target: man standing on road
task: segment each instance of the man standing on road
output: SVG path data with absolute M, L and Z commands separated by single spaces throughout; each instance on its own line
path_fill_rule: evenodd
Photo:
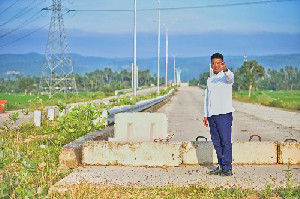
M 211 137 L 213 144 L 217 154 L 218 162 L 218 167 L 214 170 L 210 171 L 210 175 L 232 176 L 232 150 L 231 135 L 232 119 L 233 121 L 232 113 L 235 110 L 232 106 L 232 87 L 234 80 L 234 74 L 225 66 L 225 62 L 223 60 L 223 54 L 216 53 L 211 56 L 211 67 L 215 73 L 207 79 L 207 85 L 205 90 L 204 107 L 204 125 L 207 127 L 209 123 Z

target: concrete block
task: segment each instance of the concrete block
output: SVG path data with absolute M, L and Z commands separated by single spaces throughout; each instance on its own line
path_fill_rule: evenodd
M 54 120 L 55 116 L 55 110 L 53 109 L 48 109 L 47 112 L 47 118 L 50 120 Z
M 181 152 L 182 144 L 181 142 L 119 142 L 96 141 L 92 142 L 88 142 L 84 143 L 83 148 L 82 161 L 84 165 L 119 165 L 142 166 L 179 166 L 182 162 Z
M 104 109 L 102 112 L 101 117 L 100 117 L 102 121 L 105 117 L 105 120 L 104 125 L 108 125 L 108 120 L 107 122 L 108 115 L 108 111 Z
M 34 112 L 34 122 L 35 126 L 41 126 L 42 118 L 42 111 L 36 110 Z
M 275 142 L 234 142 L 232 147 L 233 153 L 233 164 L 276 164 L 277 162 L 277 143 Z
M 107 118 L 108 116 L 108 111 L 104 109 L 102 112 L 101 116 L 94 120 L 93 121 L 94 124 L 98 124 L 96 123 L 101 122 L 103 121 L 103 123 L 106 127 L 108 124 Z
M 69 148 L 62 148 L 60 149 L 60 153 L 59 157 L 60 163 L 69 168 L 76 168 L 81 164 L 82 148 L 81 146 L 77 146 L 79 147 Z
M 69 107 L 68 111 L 71 112 L 72 112 L 72 110 L 76 107 L 73 105 Z
M 69 168 L 75 168 L 81 165 L 82 163 L 82 148 L 83 144 L 87 141 L 98 140 L 108 140 L 108 136 L 113 136 L 114 132 L 114 128 L 112 127 L 108 127 L 102 130 L 97 130 L 79 138 L 76 140 L 66 145 L 65 145 L 61 148 L 59 157 L 60 163 Z
M 296 142 L 281 142 L 279 143 L 278 144 L 278 163 L 285 164 L 300 164 L 300 143 Z
M 66 114 L 67 113 L 66 109 L 63 109 L 63 110 L 59 112 L 59 117 L 60 117 Z
M 183 142 L 182 148 L 182 152 L 183 164 L 187 164 L 191 165 L 196 164 L 209 164 L 218 163 L 217 158 L 215 150 L 212 142 L 210 141 L 193 141 L 189 142 Z
M 158 138 L 162 138 L 164 139 L 168 137 L 168 123 L 166 115 L 163 113 L 135 112 L 137 113 L 119 113 L 115 115 L 115 137 L 108 141 L 153 141 Z

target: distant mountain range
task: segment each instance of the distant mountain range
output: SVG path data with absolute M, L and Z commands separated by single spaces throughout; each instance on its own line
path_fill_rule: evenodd
M 14 71 L 25 76 L 40 76 L 44 59 L 44 55 L 36 53 L 30 53 L 26 54 L 0 54 L 0 77 L 6 77 Z M 92 72 L 98 69 L 110 68 L 114 71 L 119 71 L 123 69 L 131 70 L 131 63 L 133 62 L 133 58 L 109 58 L 85 56 L 77 54 L 71 54 L 75 73 L 82 74 L 89 72 Z M 198 78 L 200 73 L 209 71 L 210 56 L 203 56 L 201 57 L 176 57 L 176 67 L 181 68 L 181 78 L 183 81 L 190 80 L 195 77 Z M 288 65 L 300 68 L 300 54 L 280 54 L 278 55 L 248 56 L 247 60 L 257 60 L 259 64 L 267 68 L 278 70 Z M 153 76 L 157 71 L 157 57 L 152 58 L 147 58 L 137 59 L 137 65 L 139 66 L 139 70 L 144 70 L 149 69 Z M 235 69 L 239 67 L 243 64 L 244 58 L 243 56 L 226 56 L 225 59 L 226 65 Z M 168 62 L 168 77 L 173 80 L 174 73 L 173 69 L 174 63 L 173 57 L 169 57 Z M 165 57 L 160 58 L 160 77 L 165 76 Z

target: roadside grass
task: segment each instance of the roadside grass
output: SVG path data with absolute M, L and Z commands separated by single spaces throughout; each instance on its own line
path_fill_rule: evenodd
M 246 198 L 250 199 L 267 198 L 284 198 L 295 199 L 299 198 L 300 194 L 300 189 L 299 187 L 275 189 L 268 185 L 265 189 L 260 191 L 252 189 L 239 189 L 234 187 L 228 188 L 209 188 L 208 185 L 201 185 L 201 184 L 182 186 L 154 187 L 146 188 L 135 188 L 118 185 L 98 184 L 83 184 L 85 183 L 65 187 L 67 191 L 60 192 L 55 190 L 48 194 L 52 198 L 125 198 L 151 198 L 155 199 L 159 198 L 172 199 L 178 198 L 182 199 L 189 198 L 214 198 L 218 199 L 229 198 Z
M 267 106 L 282 108 L 293 110 L 300 110 L 300 90 L 290 91 L 278 91 L 261 90 L 257 91 L 252 91 L 251 93 L 251 97 L 248 97 L 248 91 L 233 92 L 233 99 L 243 102 L 252 103 L 256 103 Z
M 105 105 L 104 103 L 96 104 L 79 105 L 73 108 L 72 111 L 52 121 L 44 119 L 41 127 L 37 127 L 32 123 L 24 123 L 19 126 L 15 124 L 19 117 L 19 112 L 10 114 L 8 121 L 3 122 L 3 126 L 0 126 L 0 198 L 28 198 L 35 197 L 42 198 L 47 196 L 49 187 L 73 171 L 64 167 L 59 162 L 59 158 L 60 148 L 74 140 L 97 129 L 102 129 L 104 126 L 104 120 L 95 123 L 94 120 L 100 117 L 104 109 L 108 110 L 113 105 L 131 104 L 141 100 L 156 97 L 157 93 L 151 93 L 145 96 L 129 97 L 124 97 L 117 100 L 111 100 L 110 104 Z M 163 90 L 160 95 L 166 94 L 170 90 Z
M 78 185 L 73 185 L 72 187 L 68 187 L 68 191 L 62 193 L 54 192 L 50 193 L 51 198 L 110 198 L 151 198 L 155 199 L 162 198 L 170 199 L 181 198 L 183 199 L 188 198 L 245 198 L 249 196 L 258 196 L 259 192 L 254 190 L 245 190 L 234 188 L 210 188 L 205 185 L 191 185 L 180 187 L 176 186 L 160 187 L 140 188 L 136 188 L 128 187 L 117 185 L 113 185 L 97 184 L 93 185 L 89 184 L 82 184 Z
M 22 93 L 0 93 L 0 99 L 3 100 L 7 100 L 6 109 L 8 111 L 22 109 L 30 109 L 30 111 L 32 111 L 36 109 L 38 109 L 42 110 L 44 107 L 56 105 L 57 101 L 62 101 L 68 103 L 81 102 L 88 101 L 96 99 L 101 99 L 105 97 L 112 96 L 113 94 L 114 93 L 94 92 L 79 92 L 78 95 L 73 93 L 69 93 L 65 96 L 62 94 L 58 94 L 50 98 L 48 96 L 44 95 L 39 96 L 39 98 L 36 94 L 28 95 L 30 94 L 25 95 Z

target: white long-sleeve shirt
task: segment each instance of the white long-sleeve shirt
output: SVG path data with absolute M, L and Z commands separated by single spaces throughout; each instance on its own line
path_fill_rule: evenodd
M 234 80 L 234 76 L 233 72 L 228 69 L 227 73 L 222 71 L 217 74 L 213 74 L 212 76 L 208 78 L 207 83 L 206 90 L 205 88 L 204 109 L 204 117 L 210 117 L 214 115 L 224 114 L 232 112 L 236 111 L 235 110 L 232 105 L 232 87 Z

